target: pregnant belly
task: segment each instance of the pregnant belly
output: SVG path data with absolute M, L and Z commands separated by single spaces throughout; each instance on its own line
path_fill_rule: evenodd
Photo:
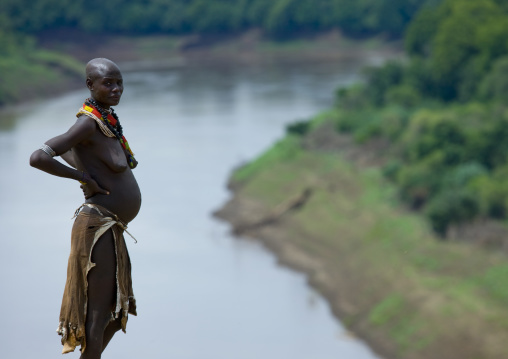
M 141 195 L 139 187 L 133 176 L 131 180 L 115 181 L 109 185 L 104 184 L 104 187 L 109 189 L 110 193 L 109 195 L 104 195 L 98 194 L 87 200 L 87 202 L 101 205 L 117 215 L 121 220 L 127 223 L 133 220 L 139 212 L 141 204 Z

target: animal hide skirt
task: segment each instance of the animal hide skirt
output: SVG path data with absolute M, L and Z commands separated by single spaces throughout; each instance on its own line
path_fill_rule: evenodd
M 76 218 L 73 226 L 71 240 L 71 249 L 68 263 L 66 284 L 64 291 L 57 333 L 62 336 L 63 353 L 73 352 L 77 346 L 81 345 L 81 352 L 85 352 L 86 344 L 85 328 L 88 299 L 88 286 L 87 277 L 88 273 L 96 265 L 92 261 L 92 252 L 95 245 L 108 230 L 112 231 L 114 241 L 116 258 L 116 301 L 112 308 L 111 320 L 120 319 L 122 329 L 125 333 L 128 314 L 136 315 L 136 302 L 133 294 L 131 274 L 131 264 L 123 233 L 126 228 L 125 224 L 118 219 L 118 217 L 102 206 L 91 204 L 85 204 L 76 211 Z M 86 212 L 81 209 L 86 206 L 92 209 Z

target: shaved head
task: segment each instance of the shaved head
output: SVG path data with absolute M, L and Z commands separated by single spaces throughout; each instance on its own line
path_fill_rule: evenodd
M 95 81 L 96 79 L 105 77 L 108 73 L 115 72 L 120 73 L 120 70 L 116 64 L 112 61 L 108 59 L 104 58 L 96 58 L 89 61 L 86 66 L 86 76 L 87 80 Z
M 108 59 L 104 58 L 95 58 L 88 62 L 86 66 L 86 84 L 90 92 L 92 98 L 101 106 L 107 110 L 110 106 L 115 106 L 119 103 L 123 90 L 123 78 L 119 68 L 115 63 Z

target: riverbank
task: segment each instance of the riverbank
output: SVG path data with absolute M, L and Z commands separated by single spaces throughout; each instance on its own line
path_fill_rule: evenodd
M 309 133 L 304 136 L 289 135 L 256 160 L 235 171 L 231 179 L 232 198 L 216 215 L 232 224 L 233 231 L 242 236 L 260 240 L 279 257 L 281 263 L 306 273 L 310 284 L 319 290 L 328 301 L 334 313 L 352 332 L 365 339 L 373 349 L 388 359 L 475 359 L 499 359 L 508 357 L 508 350 L 504 344 L 508 338 L 508 315 L 505 309 L 506 289 L 503 285 L 508 268 L 506 255 L 457 242 L 439 242 L 421 216 L 406 211 L 398 201 L 393 187 L 383 179 L 378 167 L 383 160 L 383 143 L 371 142 L 362 147 L 357 146 L 350 138 L 336 133 L 324 114 L 313 121 Z
M 74 32 L 54 32 L 41 34 L 39 41 L 41 47 L 70 55 L 82 62 L 86 62 L 93 57 L 107 57 L 120 64 L 125 65 L 133 64 L 153 70 L 160 68 L 170 68 L 175 66 L 196 64 L 249 65 L 275 62 L 279 63 L 290 62 L 298 63 L 305 62 L 335 61 L 342 58 L 353 57 L 357 58 L 359 54 L 382 56 L 402 56 L 402 41 L 388 41 L 383 35 L 366 39 L 351 39 L 342 35 L 338 30 L 281 41 L 266 39 L 260 30 L 254 29 L 242 33 L 227 35 L 194 35 L 182 36 L 160 35 L 140 36 L 98 35 L 94 37 Z

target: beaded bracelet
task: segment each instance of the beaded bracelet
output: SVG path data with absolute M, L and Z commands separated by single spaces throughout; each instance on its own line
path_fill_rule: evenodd
M 82 185 L 86 185 L 87 183 L 88 182 L 84 182 L 84 178 L 85 174 L 83 170 L 82 172 L 82 177 L 80 181 L 79 181 Z
M 49 146 L 45 144 L 44 144 L 39 148 L 47 154 L 52 157 L 56 156 L 56 152 Z

